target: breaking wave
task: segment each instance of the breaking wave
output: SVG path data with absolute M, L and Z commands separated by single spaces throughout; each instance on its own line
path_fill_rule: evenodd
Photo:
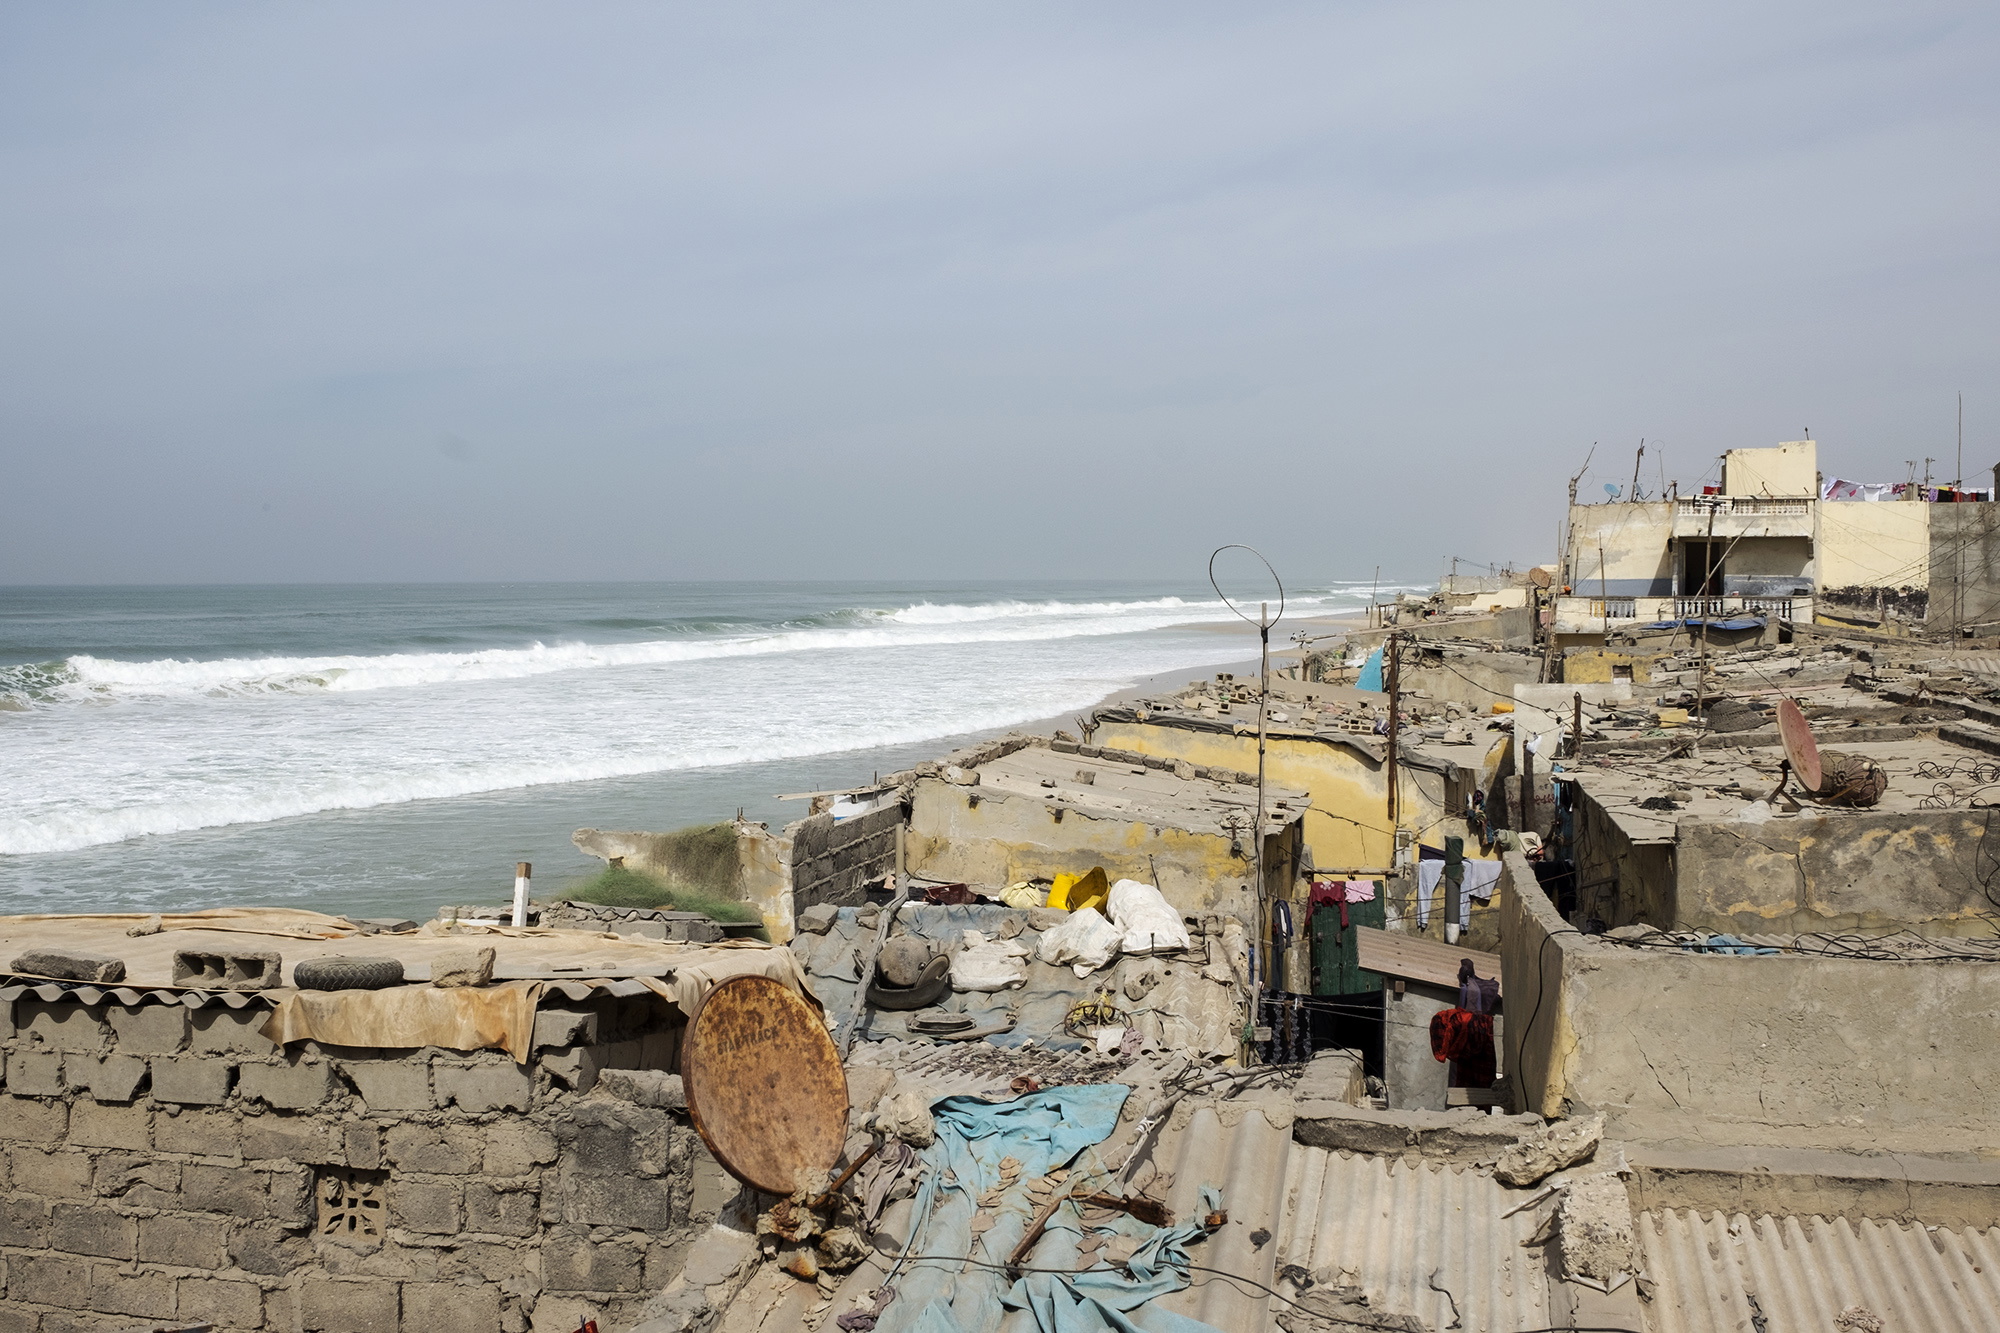
M 223 698 L 260 695 L 383 690 L 505 680 L 608 668 L 645 668 L 725 658 L 837 650 L 891 649 L 985 642 L 999 643 L 1126 634 L 1232 618 L 1224 603 L 1167 597 L 1142 601 L 1064 602 L 1005 601 L 981 604 L 919 604 L 887 611 L 852 610 L 823 615 L 813 627 L 746 630 L 732 625 L 726 633 L 620 643 L 538 642 L 522 647 L 412 653 L 131 661 L 80 655 L 58 662 L 0 668 L 0 709 L 18 710 L 49 705 L 195 697 Z M 1359 599 L 1338 590 L 1295 599 L 1300 609 L 1320 614 Z

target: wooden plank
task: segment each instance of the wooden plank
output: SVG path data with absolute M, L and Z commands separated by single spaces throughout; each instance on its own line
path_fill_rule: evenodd
M 1499 979 L 1501 975 L 1500 955 L 1452 946 L 1403 933 L 1361 926 L 1355 928 L 1359 939 L 1359 965 L 1370 971 L 1456 990 L 1459 984 L 1458 969 L 1461 959 L 1471 958 L 1480 977 Z

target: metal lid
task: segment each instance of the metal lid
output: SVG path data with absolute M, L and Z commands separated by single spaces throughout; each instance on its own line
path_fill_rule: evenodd
M 701 1004 L 683 1041 L 682 1068 L 686 1096 L 695 1127 L 718 1162 L 741 1182 L 766 1193 L 787 1197 L 802 1190 L 823 1191 L 844 1147 L 849 1106 L 846 1078 L 840 1057 L 819 1013 L 794 990 L 763 976 L 737 976 L 718 985 Z
M 1811 728 L 1793 699 L 1783 698 L 1778 703 L 1778 723 L 1782 746 L 1793 773 L 1808 792 L 1819 792 L 1824 776 L 1817 746 Z

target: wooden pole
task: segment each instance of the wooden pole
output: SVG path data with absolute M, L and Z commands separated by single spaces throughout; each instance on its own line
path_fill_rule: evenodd
M 1256 823 L 1253 842 L 1261 951 L 1259 962 L 1260 979 L 1268 981 L 1269 976 L 1271 944 L 1269 937 L 1270 919 L 1265 871 L 1266 753 L 1266 735 L 1269 683 L 1269 640 L 1270 624 L 1268 603 L 1260 603 L 1260 693 L 1259 697 Z
M 1575 691 L 1573 698 L 1573 716 L 1571 756 L 1579 755 L 1582 738 L 1581 715 L 1582 700 L 1580 691 Z
M 528 909 L 532 863 L 524 862 L 517 863 L 517 873 L 514 890 L 513 925 L 517 928 L 525 927 L 528 923 Z

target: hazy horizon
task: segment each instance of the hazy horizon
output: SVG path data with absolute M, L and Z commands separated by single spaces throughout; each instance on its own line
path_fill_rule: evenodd
M 462 0 L 419 7 L 77 4 L 0 13 L 0 294 L 4 294 L 0 584 L 18 586 L 514 583 L 1200 577 L 1212 547 L 1250 541 L 1295 579 L 1434 580 L 1445 557 L 1527 564 L 1552 557 L 1566 479 L 1597 445 L 1585 495 L 1628 483 L 1644 437 L 1643 487 L 1700 478 L 1721 450 L 1816 436 L 1827 475 L 1901 481 L 1912 459 L 1950 480 L 1962 390 L 1967 481 L 2000 463 L 2000 183 L 2000 10 L 1967 4 L 1719 6 L 1626 12 L 1579 5 L 1050 5 L 689 8 L 612 2 L 584 10 Z

